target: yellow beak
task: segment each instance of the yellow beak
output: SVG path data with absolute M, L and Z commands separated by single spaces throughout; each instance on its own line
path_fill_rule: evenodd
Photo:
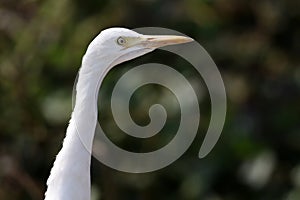
M 157 48 L 166 46 L 171 45 L 186 43 L 194 41 L 192 38 L 183 36 L 167 35 L 143 35 L 141 39 L 141 44 L 148 48 Z

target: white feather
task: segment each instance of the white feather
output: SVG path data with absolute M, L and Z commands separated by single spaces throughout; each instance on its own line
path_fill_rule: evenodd
M 112 67 L 118 64 L 142 55 L 152 51 L 157 47 L 180 43 L 190 42 L 193 39 L 181 36 L 148 36 L 142 35 L 130 30 L 122 28 L 111 28 L 103 31 L 91 42 L 82 60 L 82 66 L 79 72 L 78 82 L 76 88 L 76 100 L 75 105 L 62 147 L 56 158 L 47 183 L 47 190 L 45 194 L 45 200 L 90 200 L 91 193 L 90 188 L 90 168 L 92 147 L 95 129 L 97 121 L 97 105 L 98 91 L 102 82 L 104 77 Z M 123 37 L 127 43 L 123 45 L 117 43 L 119 37 Z

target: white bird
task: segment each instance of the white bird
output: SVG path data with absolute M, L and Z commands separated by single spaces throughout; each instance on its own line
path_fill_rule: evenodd
M 128 29 L 122 28 L 109 28 L 101 32 L 90 44 L 82 60 L 82 64 L 80 70 L 76 90 L 76 101 L 63 144 L 62 148 L 58 154 L 55 161 L 49 177 L 47 181 L 47 190 L 45 194 L 45 200 L 90 200 L 90 168 L 92 147 L 95 129 L 97 121 L 97 103 L 98 91 L 105 75 L 106 75 L 111 68 L 118 64 L 145 54 L 152 51 L 157 48 L 168 45 L 190 42 L 193 39 L 182 36 L 171 36 L 143 35 Z

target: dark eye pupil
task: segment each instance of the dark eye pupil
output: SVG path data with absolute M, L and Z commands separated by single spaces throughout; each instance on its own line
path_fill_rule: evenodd
M 122 38 L 119 38 L 118 41 L 119 44 L 124 44 L 125 42 L 126 41 Z

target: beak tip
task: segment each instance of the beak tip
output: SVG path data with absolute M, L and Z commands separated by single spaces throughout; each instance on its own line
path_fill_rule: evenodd
M 187 37 L 187 42 L 193 42 L 195 40 L 193 38 L 189 37 Z
M 178 38 L 178 42 L 177 40 L 174 44 L 181 44 L 193 42 L 195 40 L 193 38 L 185 36 L 182 36 L 179 40 Z
M 194 41 L 194 39 L 190 37 L 186 36 L 179 36 L 178 41 L 177 39 L 177 43 L 176 41 L 175 44 L 178 43 L 178 44 L 183 43 L 189 43 Z

